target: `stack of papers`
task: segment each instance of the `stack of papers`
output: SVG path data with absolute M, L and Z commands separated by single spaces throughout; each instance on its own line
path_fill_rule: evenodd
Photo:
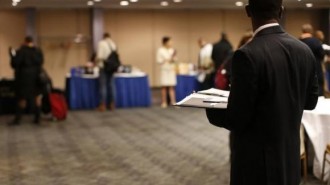
M 206 108 L 227 109 L 228 99 L 230 92 L 228 91 L 220 90 L 212 88 L 207 90 L 197 92 L 190 95 L 185 98 L 181 101 L 177 103 L 176 102 L 176 106 L 185 107 Z

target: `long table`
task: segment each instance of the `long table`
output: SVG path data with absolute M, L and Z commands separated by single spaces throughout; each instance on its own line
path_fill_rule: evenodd
M 177 75 L 177 79 L 176 92 L 176 100 L 177 102 L 180 101 L 195 91 L 198 91 L 200 88 L 200 84 L 197 79 L 196 75 Z
M 314 175 L 319 178 L 321 177 L 323 157 L 326 147 L 330 142 L 330 99 L 325 99 L 320 97 L 316 108 L 312 111 L 304 111 L 302 119 L 302 123 L 312 143 L 315 153 L 314 165 L 313 167 Z M 326 175 L 328 174 L 330 169 L 329 165 L 326 165 Z M 328 175 L 325 177 L 329 179 Z
M 147 107 L 151 105 L 151 93 L 149 85 L 148 76 L 144 74 L 135 75 L 133 74 L 117 74 L 114 76 L 115 84 L 115 103 L 117 108 L 142 107 Z M 76 77 L 74 76 L 66 79 L 66 88 L 68 101 L 70 109 L 74 110 L 81 109 L 93 109 L 97 107 L 99 103 L 99 81 L 97 77 Z

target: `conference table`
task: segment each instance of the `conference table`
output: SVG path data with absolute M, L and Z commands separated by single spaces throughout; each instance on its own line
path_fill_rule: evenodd
M 200 84 L 197 79 L 197 75 L 177 75 L 177 79 L 176 92 L 176 100 L 177 102 L 180 101 L 195 91 L 201 90 L 200 89 Z
M 117 108 L 143 107 L 147 107 L 151 105 L 151 93 L 149 85 L 148 77 L 145 73 L 127 74 L 119 74 L 114 74 L 114 89 L 115 103 Z M 66 79 L 66 90 L 68 102 L 70 109 L 74 110 L 83 109 L 95 109 L 99 104 L 100 95 L 99 90 L 99 82 L 98 77 L 85 75 L 86 76 L 72 76 Z
M 302 119 L 302 123 L 310 139 L 314 149 L 315 153 L 315 157 L 313 167 L 313 172 L 316 177 L 321 178 L 323 157 L 326 147 L 330 142 L 330 99 L 325 99 L 324 97 L 320 97 L 318 103 L 316 107 L 313 111 L 304 111 Z M 325 179 L 329 178 L 328 174 L 330 169 L 330 165 L 328 164 L 325 169 L 326 174 Z

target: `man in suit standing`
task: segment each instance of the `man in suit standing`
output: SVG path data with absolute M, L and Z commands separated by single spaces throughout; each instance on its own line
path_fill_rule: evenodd
M 306 44 L 312 51 L 316 59 L 316 70 L 318 78 L 319 88 L 319 96 L 323 96 L 324 94 L 324 76 L 322 66 L 323 60 L 324 62 L 325 52 L 322 46 L 322 42 L 318 39 L 314 37 L 313 36 L 313 29 L 312 25 L 308 24 L 304 24 L 302 27 L 302 34 L 300 38 L 300 40 Z
M 214 63 L 215 72 L 217 70 L 218 70 L 221 65 L 227 58 L 232 52 L 233 51 L 233 47 L 232 46 L 228 40 L 227 35 L 226 33 L 223 33 L 222 32 L 220 41 L 214 44 L 212 52 L 211 57 Z
M 300 130 L 301 120 L 304 109 L 311 110 L 315 108 L 318 98 L 318 86 L 315 63 L 315 58 L 309 47 L 286 33 L 278 24 L 283 11 L 282 0 L 250 0 L 246 8 L 247 15 L 251 18 L 254 34 L 253 40 L 236 51 L 233 58 L 231 89 L 227 110 L 213 109 L 207 109 L 207 116 L 210 122 L 216 126 L 223 127 L 231 131 L 233 135 L 233 145 L 231 159 L 231 185 L 298 185 L 300 181 Z

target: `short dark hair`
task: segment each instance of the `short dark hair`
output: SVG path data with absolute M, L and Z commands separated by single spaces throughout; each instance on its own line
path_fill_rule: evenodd
M 109 33 L 104 33 L 103 36 L 103 38 L 110 38 L 111 36 L 111 34 Z
M 273 19 L 273 18 L 277 19 L 279 18 L 279 14 L 282 8 L 282 4 L 283 0 L 249 0 L 249 5 L 251 12 L 252 10 L 252 14 L 255 18 L 266 19 Z
M 33 42 L 33 40 L 32 36 L 26 36 L 24 40 L 25 43 L 29 43 Z
M 162 39 L 162 43 L 163 45 L 167 43 L 171 40 L 171 38 L 167 36 L 164 36 Z

